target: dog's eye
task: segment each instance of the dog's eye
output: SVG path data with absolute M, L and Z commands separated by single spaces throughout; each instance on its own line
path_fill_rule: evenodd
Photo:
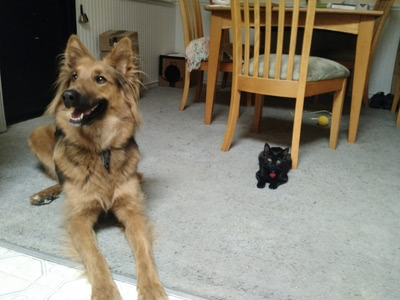
M 267 159 L 268 162 L 272 162 L 272 159 L 270 158 Z
M 77 73 L 73 73 L 72 77 L 73 81 L 77 80 L 78 76 Z
M 102 84 L 108 81 L 102 76 L 97 76 L 96 75 L 95 80 L 98 84 Z
M 282 161 L 278 160 L 277 159 L 276 164 L 280 164 L 281 162 Z

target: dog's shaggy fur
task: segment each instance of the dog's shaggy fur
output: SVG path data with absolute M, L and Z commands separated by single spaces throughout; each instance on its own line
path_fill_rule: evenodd
M 77 37 L 73 35 L 69 39 L 61 65 L 57 83 L 58 89 L 54 98 L 47 109 L 47 113 L 55 116 L 55 125 L 42 126 L 34 130 L 29 139 L 29 146 L 53 179 L 58 179 L 59 183 L 30 197 L 33 205 L 45 204 L 53 200 L 63 190 L 66 196 L 65 211 L 65 225 L 73 246 L 85 266 L 88 278 L 92 286 L 92 299 L 121 299 L 105 259 L 97 247 L 93 226 L 102 212 L 112 212 L 123 226 L 126 237 L 134 253 L 136 260 L 137 284 L 139 299 L 168 299 L 159 280 L 152 254 L 152 246 L 151 231 L 144 212 L 144 198 L 140 187 L 141 175 L 137 170 L 140 154 L 134 138 L 135 132 L 141 122 L 137 101 L 139 96 L 140 83 L 136 57 L 131 50 L 131 43 L 128 38 L 122 39 L 103 61 L 95 60 Z

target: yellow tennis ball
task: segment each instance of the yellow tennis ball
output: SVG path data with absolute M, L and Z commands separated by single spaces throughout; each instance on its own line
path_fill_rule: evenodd
M 320 116 L 319 118 L 318 116 L 317 123 L 318 125 L 323 126 L 327 126 L 329 122 L 328 118 L 325 116 Z

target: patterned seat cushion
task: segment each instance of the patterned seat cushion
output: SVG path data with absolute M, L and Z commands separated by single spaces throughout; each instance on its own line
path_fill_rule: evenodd
M 350 71 L 344 66 L 334 61 L 325 58 L 310 56 L 308 69 L 307 80 L 309 82 L 325 80 L 339 78 L 347 77 L 350 75 Z M 301 56 L 296 54 L 294 62 L 293 80 L 299 80 L 299 73 Z M 282 55 L 281 79 L 286 79 L 287 71 L 288 55 Z M 269 78 L 274 78 L 275 74 L 275 67 L 276 55 L 271 53 L 270 57 Z M 263 76 L 264 62 L 264 55 L 260 55 L 258 68 L 259 76 Z M 249 66 L 249 75 L 253 75 L 253 59 L 251 59 Z

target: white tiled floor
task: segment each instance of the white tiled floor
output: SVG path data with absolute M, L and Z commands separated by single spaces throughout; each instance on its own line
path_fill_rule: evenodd
M 0 246 L 0 300 L 89 300 L 91 292 L 89 283 L 80 270 L 42 259 Z M 137 299 L 136 285 L 119 280 L 115 280 L 119 290 L 123 299 Z M 168 293 L 170 300 L 189 300 L 189 298 Z

